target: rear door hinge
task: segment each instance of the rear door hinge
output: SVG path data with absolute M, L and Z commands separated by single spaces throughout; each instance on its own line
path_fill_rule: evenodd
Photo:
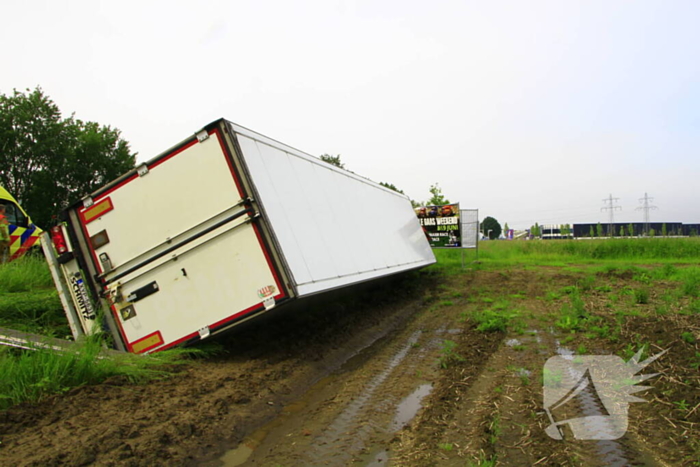
M 202 130 L 196 133 L 195 134 L 195 135 L 197 139 L 200 143 L 208 139 L 209 138 L 209 134 L 206 130 Z

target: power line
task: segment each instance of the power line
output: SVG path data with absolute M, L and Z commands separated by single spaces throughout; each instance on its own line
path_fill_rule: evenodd
M 609 225 L 608 236 L 613 236 L 614 234 L 613 230 L 614 220 L 614 211 L 623 209 L 621 207 L 615 204 L 620 198 L 613 198 L 611 193 L 608 198 L 602 200 L 607 205 L 600 209 L 603 211 L 609 211 Z
M 645 192 L 644 198 L 640 198 L 638 202 L 643 203 L 643 206 L 636 208 L 636 210 L 644 210 L 644 219 L 645 229 L 644 233 L 648 236 L 649 230 L 649 211 L 658 209 L 657 207 L 650 204 L 654 199 L 647 196 L 649 195 Z

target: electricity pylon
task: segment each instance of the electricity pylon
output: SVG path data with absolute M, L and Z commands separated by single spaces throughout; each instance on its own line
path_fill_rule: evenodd
M 644 231 L 645 235 L 648 235 L 649 231 L 649 211 L 658 209 L 657 207 L 650 204 L 653 200 L 653 198 L 648 197 L 647 193 L 645 192 L 644 198 L 639 198 L 639 202 L 644 204 L 635 210 L 644 210 L 644 226 L 645 224 Z
M 614 211 L 623 209 L 619 206 L 615 205 L 615 202 L 620 198 L 613 198 L 611 193 L 608 198 L 602 200 L 607 205 L 600 209 L 603 211 L 609 210 L 609 225 L 608 236 L 613 237 L 614 235 Z

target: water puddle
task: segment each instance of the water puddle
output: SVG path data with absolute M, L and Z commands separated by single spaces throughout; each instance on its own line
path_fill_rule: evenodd
M 532 376 L 532 371 L 525 368 L 519 368 L 515 371 L 515 375 L 519 377 L 528 377 Z
M 250 436 L 245 438 L 236 448 L 228 451 L 221 457 L 218 459 L 227 467 L 236 467 L 244 464 L 249 459 L 256 449 L 268 435 L 271 430 L 276 425 L 270 424 L 257 431 Z
M 540 331 L 537 329 L 533 329 L 526 331 L 526 333 L 534 337 L 537 343 L 542 343 L 542 338 L 540 335 Z
M 401 402 L 398 406 L 396 415 L 391 425 L 390 430 L 393 432 L 399 431 L 411 421 L 422 407 L 422 400 L 431 393 L 433 388 L 432 384 L 423 384 L 403 400 Z
M 363 466 L 365 467 L 382 467 L 387 465 L 390 457 L 390 453 L 386 449 L 382 449 L 376 453 L 368 463 Z
M 237 448 L 229 451 L 224 454 L 220 459 L 224 465 L 232 467 L 239 466 L 243 464 L 247 461 L 254 451 L 254 448 L 250 447 L 242 442 Z

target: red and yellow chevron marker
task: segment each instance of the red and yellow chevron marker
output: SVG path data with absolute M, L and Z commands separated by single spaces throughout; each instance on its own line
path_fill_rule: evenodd
M 38 242 L 42 230 L 32 225 L 29 229 L 21 227 L 16 227 L 10 235 L 9 256 L 9 260 L 11 261 L 18 258 L 24 254 L 33 246 Z
M 32 246 L 36 245 L 43 231 L 32 223 L 30 218 L 10 193 L 0 185 L 0 204 L 4 205 L 7 210 L 8 206 L 14 214 L 10 217 L 3 215 L 3 228 L 7 229 L 5 234 L 9 233 L 9 246 L 7 251 L 0 251 L 0 261 L 7 260 L 11 261 L 18 258 L 27 252 Z M 20 226 L 12 223 L 18 210 L 21 213 L 23 218 Z

